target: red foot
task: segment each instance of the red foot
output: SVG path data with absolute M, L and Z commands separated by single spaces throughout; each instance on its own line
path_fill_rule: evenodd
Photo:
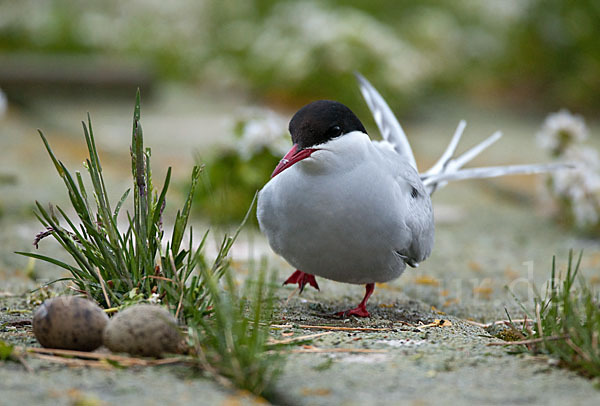
M 348 310 L 335 313 L 336 318 L 337 317 L 346 317 L 354 315 L 354 316 L 359 317 L 370 317 L 370 313 L 366 310 L 366 306 L 362 306 L 360 305 L 356 307 L 356 308 Z
M 314 275 L 305 273 L 299 270 L 297 270 L 282 284 L 284 285 L 289 284 L 293 284 L 298 283 L 300 290 L 301 294 L 306 284 L 308 284 L 318 290 L 320 290 L 315 278 Z
M 374 290 L 374 283 L 366 284 L 366 292 L 364 298 L 356 308 L 341 312 L 335 313 L 335 316 L 340 317 L 345 317 L 353 315 L 359 317 L 370 317 L 370 313 L 366 310 L 366 303 Z

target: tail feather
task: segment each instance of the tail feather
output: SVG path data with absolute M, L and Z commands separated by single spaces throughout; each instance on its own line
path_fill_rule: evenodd
M 439 159 L 424 175 L 431 175 L 439 173 L 443 171 L 446 166 L 450 163 L 455 152 L 459 142 L 466 127 L 466 121 L 461 120 L 447 148 Z
M 462 168 L 465 164 L 469 162 L 483 151 L 501 138 L 503 134 L 498 130 L 489 137 L 480 143 L 470 149 L 455 159 L 450 162 L 450 166 L 454 169 L 458 169 Z
M 566 163 L 559 163 L 520 165 L 514 165 L 461 169 L 466 164 L 502 137 L 502 133 L 498 131 L 457 157 L 453 157 L 466 126 L 466 122 L 461 120 L 447 148 L 437 162 L 428 170 L 420 175 L 422 181 L 430 195 L 438 189 L 446 185 L 450 181 L 469 179 L 497 177 L 506 175 L 543 173 L 557 170 L 574 168 L 574 164 Z M 385 141 L 389 142 L 400 156 L 405 159 L 417 170 L 417 165 L 409 142 L 400 124 L 384 99 L 362 74 L 355 72 L 361 92 Z
M 449 181 L 453 181 L 469 179 L 486 178 L 496 177 L 508 175 L 527 174 L 535 174 L 564 169 L 572 169 L 576 165 L 561 162 L 561 163 L 534 164 L 526 165 L 514 165 L 470 168 L 448 173 L 442 173 L 423 178 L 424 185 L 429 189 L 433 186 L 438 186 L 442 183 L 446 183 Z
M 468 150 L 456 158 L 452 158 L 460 137 L 466 125 L 465 121 L 462 119 L 449 146 L 438 162 L 429 170 L 425 173 L 421 175 L 422 180 L 429 179 L 429 186 L 426 185 L 430 194 L 436 190 L 445 186 L 448 182 L 443 180 L 434 181 L 430 179 L 442 179 L 436 175 L 443 175 L 450 180 L 449 175 L 458 171 L 466 164 L 502 137 L 502 133 L 498 131 L 494 133 L 483 141 Z
M 354 73 L 359 83 L 360 90 L 371 112 L 383 138 L 391 144 L 399 155 L 403 157 L 417 170 L 417 165 L 409 142 L 400 124 L 390 108 L 378 91 L 373 87 L 367 79 L 357 72 Z

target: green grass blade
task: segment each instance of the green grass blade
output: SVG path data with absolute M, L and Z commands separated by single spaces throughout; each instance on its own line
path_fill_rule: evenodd
M 38 132 L 51 159 L 59 175 L 62 177 L 64 176 L 64 173 L 62 168 L 54 154 L 45 136 L 42 131 L 38 129 Z
M 126 200 L 131 190 L 129 187 L 124 193 L 117 204 L 113 214 L 113 219 L 116 224 L 117 220 L 117 219 L 122 206 Z
M 166 194 L 168 190 L 170 184 L 171 174 L 171 170 L 170 166 L 167 170 L 167 172 L 163 186 L 157 201 L 156 202 L 151 224 L 151 230 L 150 234 L 153 235 L 157 232 L 158 226 L 160 223 L 163 210 L 166 204 Z
M 175 223 L 172 241 L 172 248 L 174 252 L 178 251 L 186 229 L 189 216 L 193 199 L 200 176 L 200 167 L 194 166 L 191 177 L 191 184 L 186 201 L 182 210 L 181 213 L 178 212 Z
M 83 271 L 72 266 L 66 263 L 61 261 L 44 255 L 26 252 L 18 251 L 14 254 L 16 254 L 36 259 L 44 261 L 53 264 L 62 268 L 70 272 L 75 275 L 81 274 Z M 66 278 L 69 279 L 71 278 Z
M 55 231 L 53 235 L 66 249 L 69 254 L 77 261 L 83 271 L 93 275 L 93 269 L 81 251 L 75 244 L 70 236 L 58 225 L 38 202 L 36 202 L 38 210 L 49 226 L 53 228 Z
M 28 293 L 31 294 L 36 292 L 46 287 L 54 284 L 59 282 L 70 281 L 74 281 L 74 277 L 62 277 L 64 278 L 59 278 L 43 284 L 39 286 L 39 287 L 29 291 Z
M 88 200 L 87 192 L 80 172 L 76 171 L 75 173 L 81 196 L 86 208 L 87 213 L 91 212 L 89 205 Z

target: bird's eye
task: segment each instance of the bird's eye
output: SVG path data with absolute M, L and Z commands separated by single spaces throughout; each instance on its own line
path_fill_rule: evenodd
M 340 126 L 336 125 L 331 127 L 330 127 L 327 132 L 328 132 L 328 135 L 333 138 L 333 137 L 337 137 L 341 135 L 342 134 L 342 130 Z
M 416 188 L 412 187 L 411 193 L 411 197 L 413 198 L 417 198 L 419 194 Z

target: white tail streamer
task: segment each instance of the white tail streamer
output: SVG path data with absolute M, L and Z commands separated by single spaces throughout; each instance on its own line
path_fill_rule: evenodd
M 480 178 L 488 178 L 509 175 L 542 173 L 557 170 L 574 168 L 574 164 L 566 163 L 560 163 L 500 166 L 462 169 L 462 167 L 502 137 L 502 133 L 498 131 L 454 159 L 454 155 L 466 126 L 466 122 L 461 119 L 448 146 L 436 163 L 428 171 L 419 174 L 430 195 L 431 194 L 451 181 Z M 384 99 L 368 80 L 358 73 L 354 73 L 358 79 L 361 92 L 385 141 L 389 142 L 397 153 L 408 161 L 414 168 L 418 170 L 416 162 L 409 141 L 400 124 Z

